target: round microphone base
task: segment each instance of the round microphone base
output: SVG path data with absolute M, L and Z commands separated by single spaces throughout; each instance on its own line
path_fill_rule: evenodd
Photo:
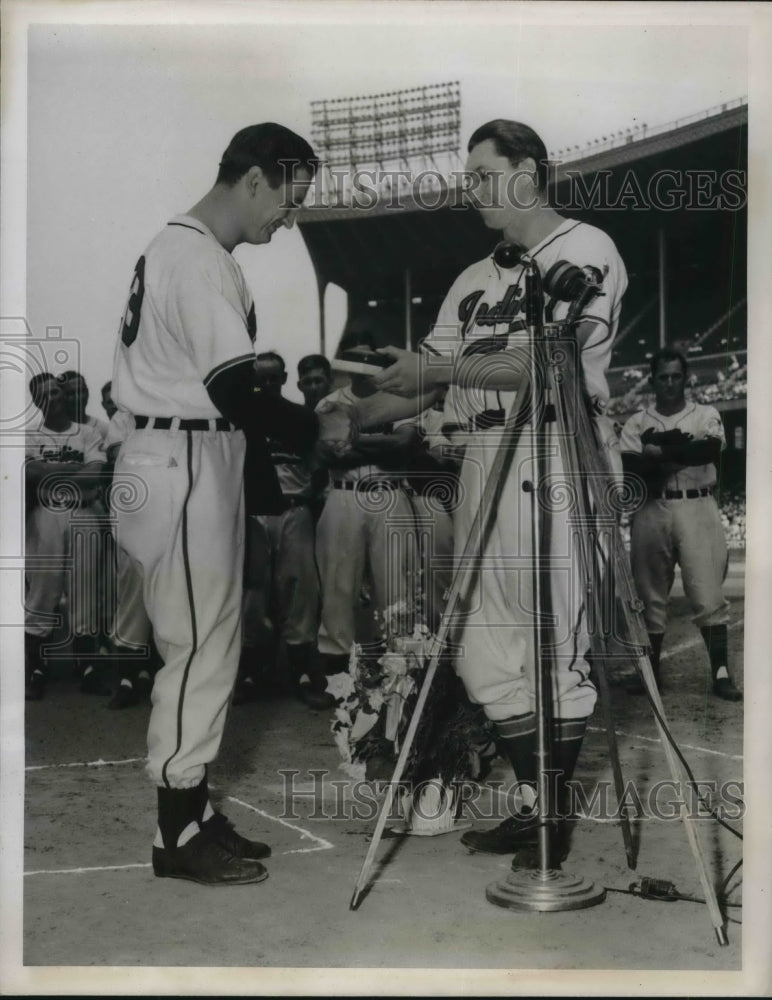
M 545 870 L 519 869 L 513 871 L 502 881 L 489 884 L 486 889 L 486 898 L 491 904 L 514 910 L 532 912 L 553 912 L 587 908 L 605 901 L 606 890 L 581 876 L 553 869 Z

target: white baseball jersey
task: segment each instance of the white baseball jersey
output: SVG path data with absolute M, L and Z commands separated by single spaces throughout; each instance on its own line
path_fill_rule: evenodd
M 134 429 L 135 423 L 133 415 L 123 410 L 118 410 L 110 420 L 104 440 L 105 448 L 122 443 Z
M 95 417 L 87 415 L 85 423 L 87 426 L 91 426 L 99 432 L 103 439 L 105 438 L 108 428 L 108 423 L 105 421 Z
M 119 511 L 117 542 L 142 569 L 144 603 L 163 664 L 156 677 L 148 736 L 148 772 L 156 783 L 174 787 L 194 787 L 204 778 L 206 766 L 216 756 L 237 671 L 240 650 L 244 528 L 243 470 L 246 440 L 242 431 L 181 430 L 141 427 L 132 430 L 122 444 L 116 461 L 115 478 L 142 479 L 147 494 L 143 503 Z M 205 387 L 220 372 L 254 358 L 255 313 L 241 269 L 208 228 L 188 215 L 172 220 L 151 243 L 137 263 L 117 347 L 112 382 L 113 397 L 120 410 L 139 416 L 213 420 L 220 416 Z
M 209 397 L 206 386 L 219 372 L 254 356 L 253 346 L 256 330 L 254 304 L 240 267 L 204 224 L 184 214 L 173 219 L 151 243 L 137 264 L 115 356 L 112 393 L 118 407 L 135 415 L 214 419 L 221 416 Z
M 89 558 L 92 545 L 78 546 L 76 552 L 71 552 L 72 519 L 67 490 L 58 495 L 56 491 L 49 493 L 44 502 L 36 505 L 27 515 L 25 551 L 29 562 L 26 569 L 25 626 L 27 632 L 38 635 L 50 635 L 56 612 L 63 593 L 69 596 L 69 625 L 73 635 L 88 635 L 94 626 L 93 611 L 101 612 L 100 597 L 104 587 L 101 563 L 95 567 Z M 26 434 L 26 459 L 31 461 L 79 463 L 83 465 L 105 462 L 106 456 L 100 432 L 88 424 L 72 423 L 66 431 L 56 431 L 44 426 Z M 81 504 L 78 522 L 81 531 L 86 530 L 85 509 L 93 506 L 99 497 L 98 486 L 85 487 L 80 484 Z M 37 556 L 50 560 L 50 566 L 39 568 L 34 565 Z M 101 537 L 99 526 L 93 524 L 95 537 Z M 68 570 L 67 561 L 72 559 L 72 568 Z
M 490 255 L 467 268 L 454 282 L 440 310 L 436 323 L 422 345 L 423 353 L 458 359 L 470 343 L 495 336 L 503 348 L 527 342 L 525 327 L 525 275 L 523 266 L 501 269 Z M 597 412 L 602 412 L 610 397 L 606 376 L 619 317 L 622 296 L 627 286 L 626 270 L 612 240 L 598 228 L 572 220 L 564 220 L 556 230 L 529 251 L 530 256 L 536 259 L 543 276 L 556 261 L 565 260 L 580 267 L 595 266 L 604 274 L 602 294 L 591 301 L 582 314 L 582 320 L 597 322 L 597 326 L 582 347 L 582 364 L 586 387 Z M 448 423 L 466 423 L 471 413 L 499 409 L 510 410 L 515 392 L 468 390 L 451 384 L 446 397 L 445 418 Z M 566 317 L 571 304 L 556 301 L 553 305 L 553 320 L 557 322 Z
M 722 451 L 725 447 L 725 437 L 723 425 L 718 411 L 711 406 L 688 401 L 682 410 L 672 415 L 661 415 L 653 405 L 629 417 L 621 433 L 620 444 L 622 452 L 641 454 L 642 450 L 641 435 L 650 429 L 661 432 L 677 429 L 691 435 L 695 441 L 707 438 L 720 440 Z M 671 474 L 662 487 L 669 490 L 684 490 L 714 486 L 716 482 L 716 466 L 712 463 L 698 466 L 689 466 Z
M 66 431 L 56 431 L 44 426 L 26 434 L 26 458 L 32 460 L 89 464 L 93 462 L 104 462 L 106 458 L 102 437 L 99 431 L 89 424 L 72 423 Z

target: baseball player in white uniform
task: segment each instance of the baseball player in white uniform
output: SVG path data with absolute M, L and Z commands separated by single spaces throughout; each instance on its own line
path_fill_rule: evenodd
M 473 702 L 481 704 L 498 731 L 500 749 L 511 761 L 522 797 L 516 813 L 492 830 L 467 832 L 461 840 L 470 850 L 497 853 L 523 852 L 515 863 L 531 863 L 536 837 L 536 729 L 532 643 L 533 607 L 531 596 L 531 525 L 527 492 L 535 475 L 528 433 L 523 432 L 497 506 L 496 517 L 457 640 L 463 647 L 455 665 Z M 491 255 L 467 268 L 452 286 L 420 355 L 388 348 L 396 363 L 374 379 L 385 392 L 409 396 L 423 391 L 422 406 L 438 386 L 450 385 L 445 402 L 446 422 L 459 428 L 452 437 L 466 446 L 461 473 L 461 500 L 454 518 L 456 552 L 463 550 L 517 386 L 529 369 L 527 352 L 506 350 L 524 344 L 524 273 L 521 265 L 504 268 Z M 544 273 L 557 261 L 598 268 L 604 277 L 602 291 L 581 316 L 576 331 L 586 392 L 600 438 L 609 451 L 615 438 L 611 422 L 602 415 L 609 392 L 605 375 L 628 277 L 613 242 L 597 228 L 562 217 L 547 204 L 547 152 L 539 136 L 526 125 L 499 118 L 479 128 L 470 138 L 467 170 L 475 182 L 473 199 L 486 225 L 526 250 Z M 558 772 L 558 792 L 563 802 L 596 697 L 586 656 L 589 650 L 580 582 L 566 515 L 554 510 L 551 519 L 551 602 L 556 618 L 553 693 L 552 767 Z M 549 408 L 539 410 L 540 432 L 549 454 L 548 476 L 559 483 L 562 467 Z M 379 403 L 361 422 L 405 411 Z M 565 855 L 564 826 L 556 829 L 556 860 Z M 566 315 L 568 303 L 552 303 L 555 322 Z M 500 351 L 493 366 L 487 359 L 489 351 Z
M 151 645 L 152 627 L 144 605 L 141 569 L 121 546 L 116 546 L 116 592 L 117 598 L 113 626 L 110 638 L 111 651 L 117 668 L 117 686 L 108 704 L 108 709 L 123 709 L 133 706 L 149 694 L 152 686 L 153 651 Z M 111 416 L 104 442 L 109 462 L 114 463 L 121 444 L 134 429 L 134 417 L 126 411 L 115 410 Z M 129 483 L 116 483 L 118 492 Z
M 99 567 L 89 564 L 90 544 L 73 544 L 73 528 L 89 536 L 101 533 L 102 511 L 99 502 L 99 482 L 106 458 L 101 435 L 93 426 L 72 422 L 67 412 L 64 394 L 53 374 L 41 373 L 30 380 L 30 392 L 43 417 L 41 426 L 27 434 L 25 474 L 27 501 L 25 540 L 26 573 L 25 624 L 26 695 L 29 700 L 41 700 L 45 690 L 44 642 L 51 634 L 56 623 L 56 612 L 62 598 L 66 593 L 73 654 L 82 667 L 81 690 L 85 693 L 102 693 L 101 682 L 93 661 L 97 653 L 96 633 L 99 625 L 91 595 L 100 582 L 97 578 Z
M 155 679 L 148 736 L 148 773 L 158 788 L 158 830 L 153 850 L 154 873 L 219 886 L 261 881 L 268 875 L 260 860 L 270 854 L 269 846 L 240 837 L 210 803 L 205 770 L 218 751 L 239 660 L 245 513 L 272 511 L 282 499 L 265 440 L 269 434 L 304 452 L 319 440 L 344 449 L 353 433 L 350 418 L 338 408 L 316 414 L 263 391 L 255 381 L 253 344 L 256 334 L 254 303 L 232 251 L 239 243 L 266 244 L 281 226 L 290 228 L 317 165 L 308 142 L 280 125 L 270 123 L 247 127 L 235 135 L 222 157 L 214 187 L 187 213 L 170 221 L 137 262 L 115 356 L 112 390 L 116 405 L 134 416 L 135 428 L 121 446 L 114 473 L 145 485 L 132 509 L 124 502 L 118 524 L 118 541 L 141 568 L 145 604 L 163 664 Z
M 355 640 L 355 608 L 369 567 L 374 609 L 381 613 L 390 606 L 408 598 L 410 568 L 417 569 L 415 517 L 403 484 L 404 458 L 417 442 L 417 428 L 408 421 L 401 426 L 370 427 L 366 434 L 359 434 L 354 448 L 341 464 L 331 464 L 328 495 L 317 526 L 316 541 L 316 558 L 321 581 L 321 621 L 318 634 L 318 649 L 323 658 L 325 674 L 332 675 L 347 671 L 351 647 Z M 320 405 L 336 402 L 351 408 L 375 391 L 368 376 L 354 375 L 350 384 L 330 393 Z M 368 351 L 367 345 L 361 344 L 351 350 Z
M 644 480 L 647 501 L 633 514 L 631 530 L 631 563 L 636 589 L 644 605 L 644 616 L 652 650 L 651 662 L 657 682 L 660 687 L 660 656 L 666 627 L 668 598 L 673 584 L 676 563 L 681 567 L 683 586 L 709 653 L 714 694 L 723 700 L 738 701 L 743 697 L 728 674 L 728 603 L 722 592 L 728 556 L 724 531 L 713 492 L 716 485 L 716 471 L 725 442 L 722 420 L 716 408 L 685 400 L 687 362 L 684 354 L 665 348 L 652 356 L 650 381 L 655 393 L 655 403 L 630 417 L 623 427 L 620 444 L 625 470 Z M 640 681 L 628 688 L 632 694 L 645 691 Z

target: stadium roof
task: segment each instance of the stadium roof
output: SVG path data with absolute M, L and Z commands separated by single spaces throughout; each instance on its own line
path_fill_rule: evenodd
M 591 173 L 601 169 L 610 169 L 634 162 L 649 156 L 658 155 L 725 132 L 747 124 L 747 100 L 742 98 L 654 129 L 644 126 L 623 136 L 613 138 L 605 143 L 599 140 L 584 147 L 579 153 L 587 155 L 574 156 L 563 163 L 560 153 L 550 155 L 560 163 L 557 172 L 558 184 L 565 176 L 568 167 L 572 173 Z
M 423 205 L 407 192 L 379 195 L 372 189 L 367 208 L 338 204 L 305 208 L 298 214 L 298 225 L 307 245 L 321 286 L 331 282 L 360 297 L 401 295 L 405 271 L 410 270 L 412 289 L 425 295 L 445 292 L 453 278 L 467 265 L 485 255 L 495 244 L 499 235 L 485 227 L 476 211 L 463 206 L 453 186 L 441 192 L 426 188 Z M 559 194 L 570 176 L 586 176 L 607 170 L 618 186 L 626 165 L 635 165 L 635 174 L 644 187 L 656 170 L 745 169 L 747 162 L 744 144 L 748 105 L 744 102 L 725 106 L 658 129 L 641 131 L 610 141 L 605 148 L 586 147 L 578 158 L 558 164 L 553 192 Z M 630 240 L 630 212 L 608 211 L 593 206 L 585 211 L 566 209 L 567 214 L 591 221 L 594 216 L 618 244 L 627 262 L 626 239 L 631 243 L 628 268 L 639 270 L 634 260 L 639 240 Z M 666 221 L 669 226 L 685 226 L 684 212 L 670 212 Z M 641 226 L 656 227 L 650 212 L 648 221 L 638 218 L 633 227 L 640 236 Z M 698 223 L 696 218 L 688 219 L 689 228 Z M 426 207 L 439 202 L 441 208 Z

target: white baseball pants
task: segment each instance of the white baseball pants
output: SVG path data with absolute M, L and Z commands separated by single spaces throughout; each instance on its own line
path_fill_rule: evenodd
M 147 493 L 132 506 L 126 503 L 118 516 L 118 542 L 142 569 L 144 602 L 163 664 L 155 679 L 148 735 L 148 773 L 156 784 L 176 788 L 195 787 L 204 777 L 205 767 L 218 753 L 239 661 L 244 543 L 243 469 L 245 442 L 242 432 L 172 430 L 136 429 L 121 446 L 113 479 L 136 477 Z

